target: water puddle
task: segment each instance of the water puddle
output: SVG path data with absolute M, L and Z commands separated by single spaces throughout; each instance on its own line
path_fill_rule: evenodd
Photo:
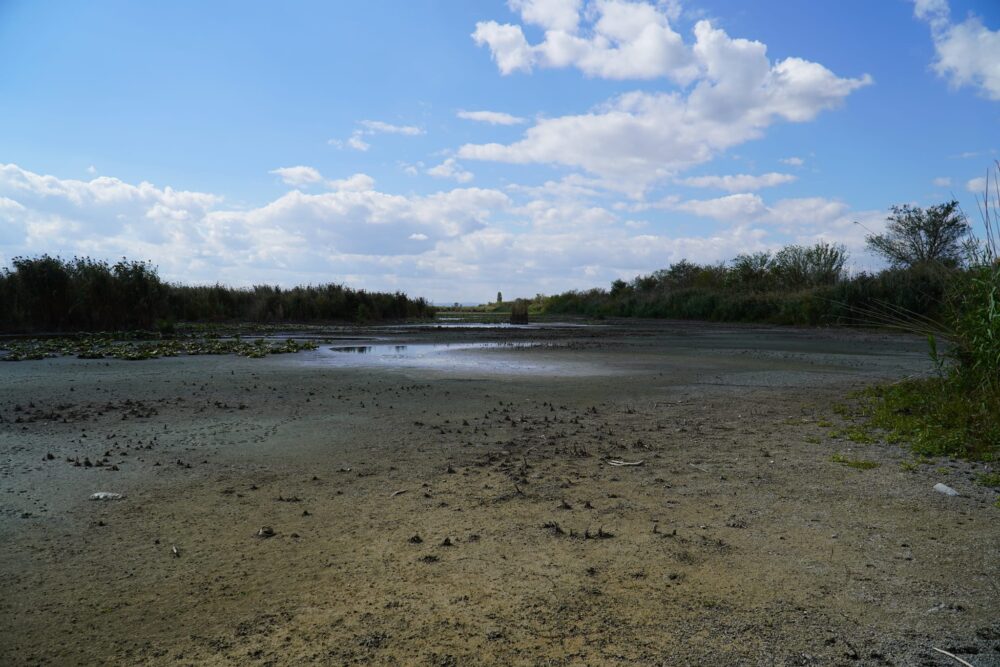
M 387 328 L 400 329 L 412 328 L 417 329 L 429 328 L 436 329 L 522 329 L 531 330 L 554 329 L 570 329 L 602 326 L 587 323 L 571 322 L 540 322 L 525 324 L 513 324 L 503 321 L 471 321 L 458 318 L 439 318 L 433 322 L 393 325 L 387 325 Z
M 329 348 L 332 352 L 352 354 L 360 354 L 378 357 L 393 357 L 397 358 L 420 357 L 447 351 L 471 350 L 476 349 L 505 349 L 514 350 L 529 349 L 539 344 L 526 343 L 480 342 L 476 343 L 401 344 L 380 344 L 349 346 L 336 346 Z
M 541 348 L 549 348 L 547 344 L 534 342 L 471 342 L 467 343 L 430 343 L 396 344 L 377 343 L 352 345 L 322 346 L 304 363 L 338 367 L 414 368 L 469 374 L 534 374 L 550 376 L 570 376 L 604 374 L 609 372 L 592 364 L 558 359 Z

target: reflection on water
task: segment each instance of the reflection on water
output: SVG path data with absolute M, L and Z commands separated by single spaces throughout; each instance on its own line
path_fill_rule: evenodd
M 490 342 L 481 342 L 479 343 L 457 343 L 394 345 L 383 344 L 352 346 L 336 346 L 329 349 L 334 352 L 360 354 L 384 357 L 414 357 L 451 350 L 490 349 L 527 349 L 538 344 L 524 343 Z
M 587 323 L 561 322 L 540 322 L 525 324 L 514 324 L 504 321 L 469 321 L 458 318 L 439 318 L 433 322 L 395 325 L 386 325 L 387 328 L 401 329 L 412 328 L 457 329 L 565 329 L 593 327 L 600 326 Z
M 471 343 L 362 344 L 323 347 L 308 357 L 306 363 L 342 367 L 405 368 L 419 368 L 463 374 L 572 376 L 606 374 L 608 369 L 599 369 L 593 364 L 557 359 L 547 355 L 530 352 L 532 348 L 549 348 L 541 342 L 473 342 Z

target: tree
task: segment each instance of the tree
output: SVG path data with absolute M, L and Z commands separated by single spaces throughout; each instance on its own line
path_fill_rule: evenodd
M 963 242 L 972 229 L 961 212 L 957 201 L 953 201 L 923 209 L 905 204 L 892 206 L 885 233 L 866 235 L 866 242 L 870 250 L 886 259 L 893 267 L 901 268 L 933 263 L 951 266 L 959 264 L 962 258 Z
M 848 257 L 847 251 L 843 245 L 821 242 L 809 247 L 794 245 L 785 246 L 774 255 L 771 265 L 771 269 L 784 286 L 792 289 L 834 284 L 841 276 Z
M 501 304 L 503 300 L 502 293 L 501 291 L 498 291 L 497 296 L 496 302 L 497 304 Z
M 767 289 L 771 283 L 773 258 L 770 252 L 765 251 L 751 254 L 741 254 L 731 261 L 731 266 L 729 278 L 732 283 L 743 288 L 760 290 Z

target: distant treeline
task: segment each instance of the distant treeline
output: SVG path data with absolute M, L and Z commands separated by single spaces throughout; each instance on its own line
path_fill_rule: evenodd
M 568 292 L 539 299 L 542 310 L 554 314 L 574 314 L 595 317 L 606 316 L 668 318 L 806 325 L 876 323 L 870 321 L 871 314 L 893 312 L 934 317 L 946 295 L 950 269 L 936 263 L 928 263 L 848 276 L 844 269 L 848 255 L 842 246 L 822 243 L 811 247 L 790 245 L 775 253 L 764 252 L 739 256 L 727 263 L 700 265 L 684 260 L 649 275 L 641 275 L 628 282 L 618 279 L 607 289 Z
M 431 317 L 435 310 L 423 299 L 412 299 L 401 293 L 367 292 L 333 284 L 286 289 L 270 286 L 235 288 L 223 286 L 186 286 L 163 282 L 152 264 L 124 259 L 114 264 L 87 258 L 65 259 L 44 255 L 32 258 L 17 257 L 0 274 L 0 330 L 8 332 L 55 331 L 98 331 L 169 328 L 176 322 L 208 322 L 217 321 L 272 322 L 367 321 Z

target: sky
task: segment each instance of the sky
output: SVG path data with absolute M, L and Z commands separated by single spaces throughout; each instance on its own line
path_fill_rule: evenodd
M 18 256 L 52 255 L 150 260 L 169 281 L 236 285 L 341 283 L 363 289 L 401 291 L 439 303 L 472 302 L 593 287 L 655 271 L 682 259 L 711 263 L 792 243 L 845 243 L 855 272 L 881 266 L 865 249 L 864 234 L 881 230 L 893 203 L 926 206 L 957 198 L 976 225 L 976 197 L 1000 147 L 1000 4 L 997 0 L 754 0 L 394 0 L 321 2 L 0 0 L 0 267 Z

